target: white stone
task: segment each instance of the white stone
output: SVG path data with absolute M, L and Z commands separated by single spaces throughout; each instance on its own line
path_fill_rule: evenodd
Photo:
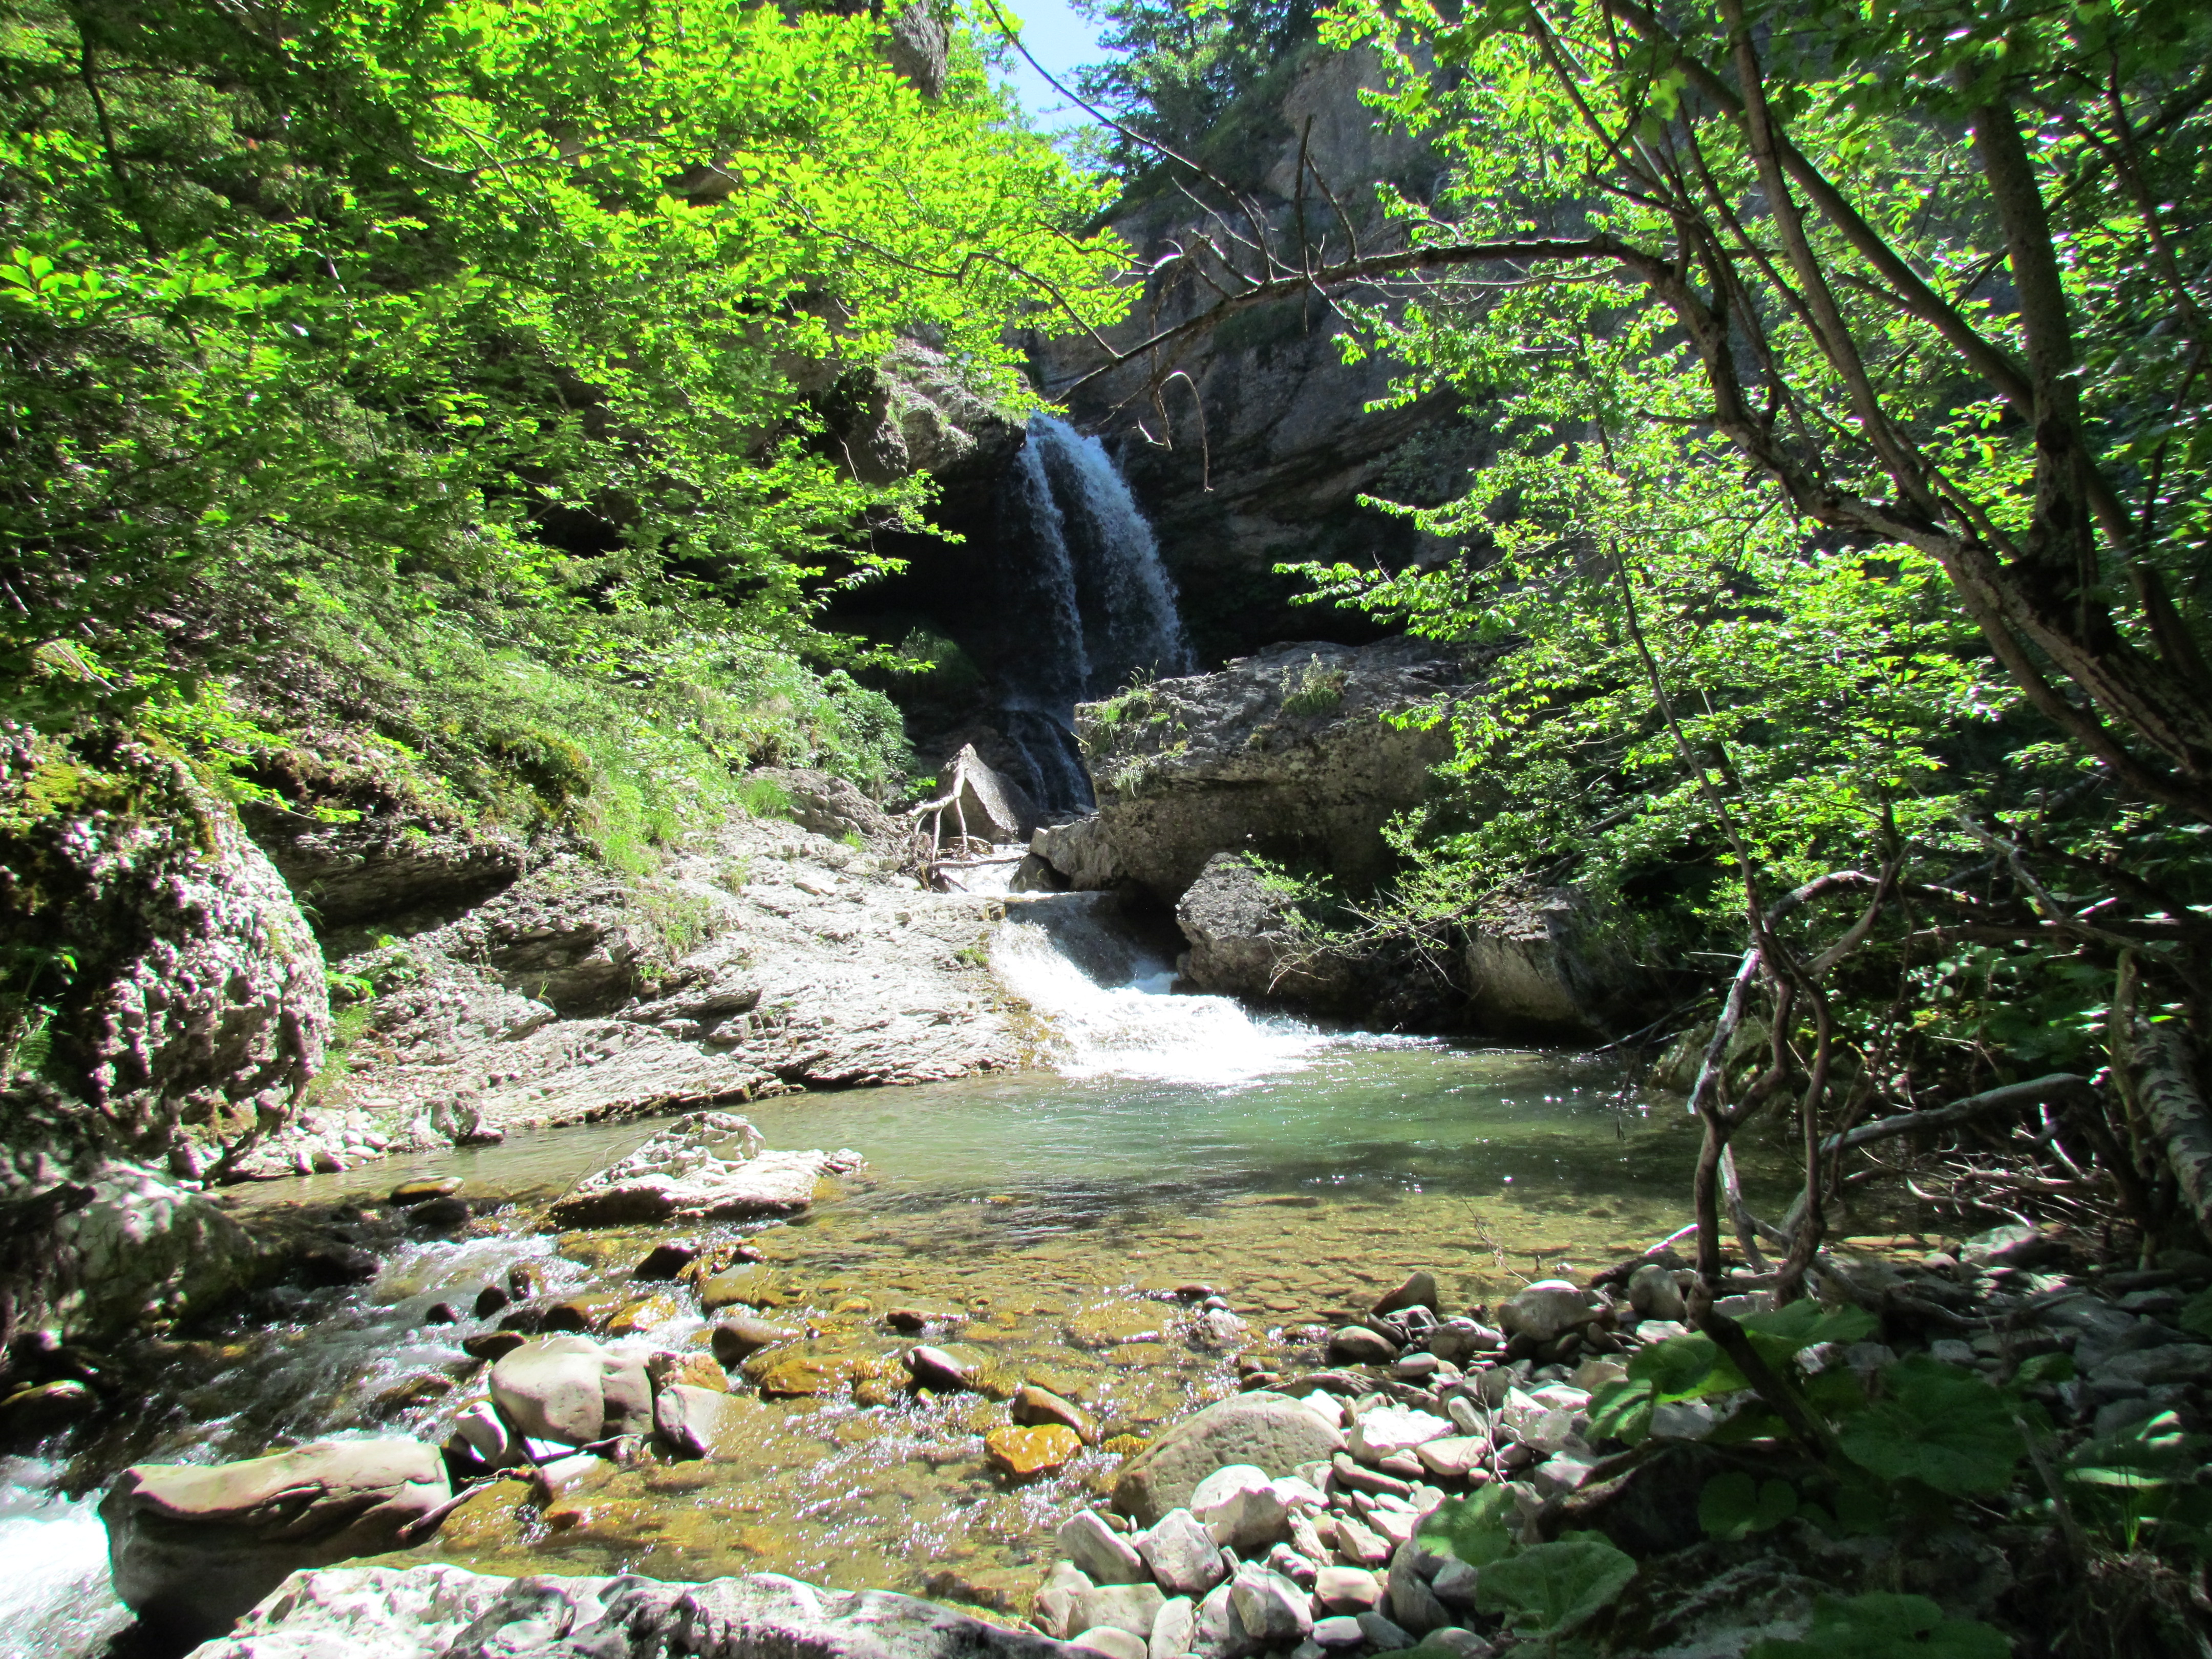
M 1415 1449 L 1421 1464 L 1431 1474 L 1443 1479 L 1463 1478 L 1486 1462 L 1490 1445 L 1486 1436 L 1455 1435 L 1425 1443 Z
M 1057 1543 L 1072 1562 L 1096 1585 L 1119 1585 L 1145 1583 L 1148 1577 L 1144 1564 L 1129 1540 L 1113 1530 L 1096 1512 L 1082 1510 L 1062 1524 L 1055 1534 Z
M 1365 1634 L 1355 1616 L 1339 1615 L 1318 1620 L 1312 1625 L 1311 1639 L 1324 1649 L 1342 1649 L 1357 1647 L 1365 1641 Z
M 1056 1639 L 1065 1639 L 1071 1632 L 1075 1595 L 1095 1587 L 1089 1577 L 1072 1564 L 1065 1561 L 1055 1564 L 1034 1601 L 1034 1615 L 1040 1628 Z
M 1164 1601 L 1156 1615 L 1147 1644 L 1149 1659 L 1177 1659 L 1191 1651 L 1196 1628 L 1197 1603 L 1189 1597 L 1177 1595 Z
M 1104 1659 L 1148 1659 L 1149 1649 L 1147 1641 L 1124 1630 L 1113 1626 L 1098 1626 L 1086 1631 L 1072 1639 L 1070 1646 L 1104 1656 Z
M 1628 1300 L 1638 1314 L 1646 1319 L 1676 1321 L 1686 1319 L 1686 1310 L 1683 1291 L 1673 1271 L 1656 1262 L 1648 1262 L 1636 1269 L 1627 1282 Z
M 1209 1593 L 1200 1603 L 1191 1648 L 1199 1659 L 1240 1659 L 1241 1656 L 1252 1652 L 1257 1645 L 1245 1632 L 1232 1604 L 1231 1585 L 1225 1582 Z
M 1336 1396 L 1324 1390 L 1317 1390 L 1304 1396 L 1302 1402 L 1331 1428 L 1340 1430 L 1345 1426 L 1345 1414 L 1343 1404 Z
M 1078 1594 L 1073 1597 L 1072 1623 L 1079 1632 L 1107 1626 L 1125 1632 L 1142 1642 L 1146 1641 L 1165 1597 L 1151 1583 L 1120 1583 L 1100 1586 Z
M 1574 1432 L 1574 1419 L 1571 1413 L 1549 1405 L 1516 1389 L 1509 1393 L 1498 1417 L 1498 1433 L 1542 1452 L 1556 1451 Z
M 1653 1407 L 1650 1429 L 1652 1438 L 1698 1441 L 1711 1434 L 1716 1424 L 1715 1408 L 1706 1401 L 1666 1402 Z
M 486 1466 L 495 1470 L 507 1468 L 521 1460 L 515 1437 L 489 1400 L 479 1401 L 463 1411 L 454 1420 L 454 1433 Z
M 1312 1592 L 1322 1606 L 1333 1613 L 1349 1614 L 1366 1611 L 1380 1604 L 1383 1587 L 1374 1572 L 1363 1568 L 1337 1565 L 1321 1567 Z
M 1136 1535 L 1132 1541 L 1136 1553 L 1158 1583 L 1170 1596 L 1194 1598 L 1202 1595 L 1228 1576 L 1229 1569 L 1210 1530 L 1189 1510 L 1179 1508 L 1164 1516 L 1154 1527 Z
M 1347 1449 L 1352 1456 L 1369 1464 L 1378 1463 L 1386 1457 L 1413 1451 L 1424 1443 L 1451 1435 L 1455 1425 L 1448 1419 L 1407 1407 L 1386 1407 L 1365 1411 L 1348 1432 Z

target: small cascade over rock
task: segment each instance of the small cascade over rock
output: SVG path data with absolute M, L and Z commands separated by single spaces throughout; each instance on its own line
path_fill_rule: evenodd
M 1008 651 L 1000 668 L 1004 732 L 1019 757 L 1018 781 L 1048 812 L 1086 811 L 1096 804 L 1072 727 L 1075 703 L 1110 695 L 1140 671 L 1165 678 L 1188 672 L 1194 665 L 1170 580 L 1151 527 L 1103 446 L 1052 416 L 1034 416 L 1002 488 L 1000 581 Z
M 1070 1078 L 1114 1076 L 1209 1086 L 1231 1085 L 1300 1068 L 1331 1040 L 1310 1025 L 1280 1017 L 1256 1017 L 1228 997 L 1171 994 L 1175 968 L 1115 921 L 1119 901 L 1108 894 L 1070 893 L 1018 900 L 991 942 L 991 963 L 999 978 L 1030 1004 L 1053 1029 L 1053 1063 Z

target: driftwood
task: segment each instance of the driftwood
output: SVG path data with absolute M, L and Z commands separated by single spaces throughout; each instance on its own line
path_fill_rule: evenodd
M 2087 1079 L 2072 1073 L 2056 1073 L 1967 1097 L 1943 1106 L 1876 1120 L 1823 1140 L 1821 1151 L 1827 1154 L 1897 1135 L 1947 1127 L 1984 1115 L 2028 1108 L 2071 1097 L 2088 1099 L 2094 1092 Z
M 2212 1116 L 2199 1084 L 2188 1037 L 2177 1023 L 2150 1024 L 2137 1020 L 2124 1058 L 2146 1124 L 2201 1232 L 2212 1240 Z

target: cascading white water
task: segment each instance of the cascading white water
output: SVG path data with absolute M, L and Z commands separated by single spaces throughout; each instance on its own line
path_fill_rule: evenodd
M 1092 805 L 1091 790 L 1071 730 L 1075 703 L 1113 693 L 1140 671 L 1167 677 L 1186 672 L 1194 665 L 1169 577 L 1150 526 L 1103 446 L 1052 416 L 1036 416 L 1008 473 L 1001 507 L 1001 582 L 1008 648 L 999 670 L 1006 734 L 1027 763 L 1021 782 L 1048 810 L 1082 810 Z
M 54 1490 L 55 1466 L 20 1460 L 0 1460 L 0 1559 L 8 1564 L 0 1575 L 0 1655 L 10 1659 L 97 1653 L 132 1621 L 108 1586 L 108 1552 L 106 1528 L 97 1515 L 95 1496 L 71 1498 Z
M 1065 894 L 1018 901 L 990 945 L 991 967 L 1003 982 L 1030 1003 L 1051 1028 L 1055 1067 L 1070 1078 L 1116 1076 L 1203 1086 L 1229 1085 L 1298 1069 L 1330 1041 L 1314 1027 L 1282 1017 L 1255 1017 L 1231 998 L 1170 994 L 1174 969 L 1109 926 L 1101 915 L 1115 901 L 1102 894 Z

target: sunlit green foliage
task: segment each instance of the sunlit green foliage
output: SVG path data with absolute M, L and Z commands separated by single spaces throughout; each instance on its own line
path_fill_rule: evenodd
M 825 648 L 810 624 L 835 586 L 878 568 L 867 525 L 918 507 L 926 483 L 858 483 L 828 428 L 838 400 L 901 338 L 922 342 L 985 397 L 1020 403 L 1007 322 L 1073 325 L 1033 307 L 1046 281 L 1088 318 L 1112 317 L 1118 244 L 1080 234 L 1101 198 L 1039 139 L 1007 122 L 969 36 L 957 28 L 943 95 L 927 98 L 889 66 L 884 21 L 761 8 L 689 9 L 635 0 L 389 6 L 374 0 L 73 8 L 28 0 L 0 9 L 0 532 L 9 547 L 0 601 L 0 684 L 18 715 L 154 721 L 214 750 L 254 746 L 236 719 L 272 701 L 252 684 L 236 708 L 207 680 L 253 679 L 313 637 L 337 641 L 368 703 L 446 704 L 471 729 L 510 692 L 523 723 L 593 682 L 605 714 L 579 716 L 617 748 L 650 727 L 698 760 L 826 759 L 868 780 L 896 763 L 881 703 L 763 656 Z M 434 720 L 458 766 L 499 762 L 498 746 Z M 785 720 L 794 700 L 836 712 Z

